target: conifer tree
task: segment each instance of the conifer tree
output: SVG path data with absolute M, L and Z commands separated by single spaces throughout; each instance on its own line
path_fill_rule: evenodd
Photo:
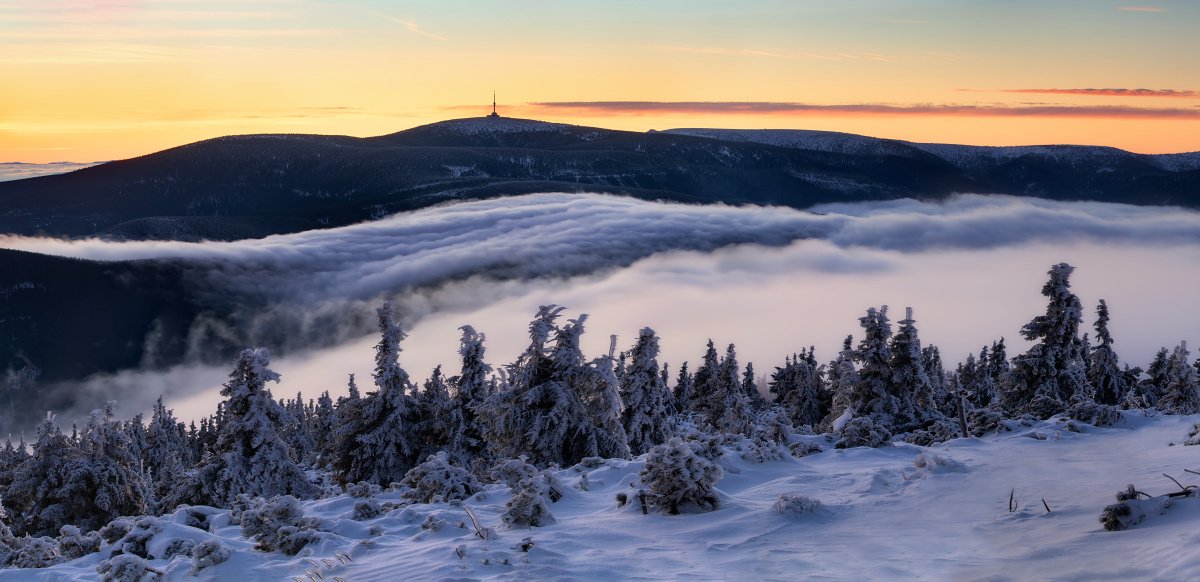
M 610 349 L 607 355 L 593 359 L 591 363 L 577 369 L 577 375 L 572 384 L 585 408 L 587 418 L 582 429 L 588 433 L 588 456 L 625 459 L 630 458 L 629 439 L 622 420 L 624 411 L 621 395 L 621 380 L 628 372 L 618 376 L 613 355 L 616 348 L 617 337 L 613 334 L 610 338 Z M 652 375 L 657 376 L 657 365 Z
M 1186 342 L 1181 342 L 1173 351 L 1166 363 L 1164 390 L 1157 403 L 1158 410 L 1168 414 L 1194 414 L 1200 412 L 1200 385 L 1197 378 L 1197 371 L 1189 360 L 1189 353 Z
M 808 351 L 786 358 L 784 366 L 775 368 L 769 383 L 769 390 L 774 396 L 774 402 L 783 408 L 789 419 L 796 426 L 807 426 L 816 429 L 821 421 L 829 412 L 829 395 L 824 385 L 823 368 L 817 364 L 811 346 Z
M 695 397 L 695 389 L 692 376 L 688 370 L 688 362 L 685 361 L 681 366 L 677 378 L 676 385 L 673 391 L 674 408 L 677 413 L 684 414 L 688 413 L 692 408 Z
M 454 389 L 449 400 L 449 429 L 447 449 L 451 457 L 467 467 L 476 458 L 481 465 L 491 465 L 485 436 L 487 429 L 484 419 L 479 416 L 479 411 L 491 395 L 493 384 L 489 377 L 493 368 L 485 362 L 485 336 L 476 332 L 471 326 L 462 326 L 459 353 L 461 360 L 461 373 L 450 381 Z
M 890 323 L 887 316 L 887 305 L 879 309 L 869 308 L 866 315 L 858 320 L 864 331 L 864 336 L 854 353 L 854 359 L 859 365 L 857 376 L 857 383 L 851 395 L 850 407 L 855 410 L 855 416 L 868 415 L 874 417 L 875 424 L 880 425 L 892 430 L 902 412 L 902 402 L 894 394 L 891 365 L 891 351 L 888 344 L 892 334 Z
M 710 387 L 708 411 L 709 424 L 724 434 L 750 434 L 754 418 L 750 399 L 743 388 L 739 373 L 740 369 L 737 361 L 735 345 L 731 343 L 727 347 L 725 355 L 717 366 L 715 375 L 709 380 Z
M 916 402 L 930 400 L 929 394 L 932 390 L 931 382 L 924 367 L 921 344 L 912 314 L 912 307 L 907 307 L 906 318 L 900 321 L 896 334 L 892 337 L 889 345 L 890 355 L 889 367 L 891 372 L 890 384 L 892 393 L 898 404 L 895 425 L 898 430 L 907 430 L 915 428 L 926 421 L 935 420 L 936 409 L 918 410 Z
M 419 431 L 420 411 L 412 395 L 413 389 L 409 375 L 399 364 L 400 343 L 407 337 L 394 320 L 394 309 L 391 302 L 386 302 L 377 312 L 377 322 L 381 337 L 375 348 L 375 367 L 373 375 L 376 390 L 367 394 L 362 400 L 358 418 L 350 420 L 346 429 L 353 432 L 353 445 L 349 448 L 350 462 L 341 479 L 347 482 L 366 481 L 384 486 L 403 479 L 405 473 L 420 461 L 420 440 Z
M 303 472 L 291 459 L 291 451 L 279 433 L 286 414 L 265 386 L 268 381 L 279 382 L 280 375 L 269 369 L 270 359 L 267 349 L 246 349 L 240 354 L 230 375 L 220 393 L 226 397 L 224 409 L 226 417 L 211 455 L 203 459 L 190 474 L 185 484 L 186 490 L 176 492 L 172 497 L 184 502 L 228 507 L 238 494 L 265 497 L 285 494 L 307 499 L 315 493 L 315 489 Z
M 66 491 L 69 466 L 80 457 L 79 451 L 60 430 L 53 414 L 48 412 L 46 418 L 36 428 L 36 439 L 32 446 L 32 454 L 14 472 L 13 482 L 4 493 L 4 502 L 14 514 L 12 523 L 19 533 L 35 536 L 55 535 L 59 527 L 68 523 L 72 500 L 68 499 Z
M 146 430 L 147 446 L 143 453 L 144 466 L 152 478 L 152 485 L 155 501 L 166 501 L 177 482 L 185 478 L 186 471 L 192 464 L 192 452 L 185 439 L 181 424 L 175 419 L 173 411 L 165 408 L 161 395 L 155 403 L 149 425 Z M 155 508 L 164 512 L 174 508 L 160 504 Z
M 692 381 L 694 395 L 691 402 L 691 410 L 709 417 L 710 413 L 709 407 L 712 401 L 712 394 L 715 389 L 716 378 L 718 373 L 719 358 L 713 342 L 710 338 L 707 342 L 706 352 L 701 364 L 696 371 Z
M 419 458 L 426 458 L 445 450 L 450 440 L 450 397 L 448 387 L 439 364 L 432 372 L 430 377 L 424 382 L 423 387 L 416 399 L 416 403 L 419 413 L 419 420 L 417 428 L 420 450 Z
M 1097 344 L 1091 353 L 1090 367 L 1088 371 L 1088 378 L 1096 392 L 1096 401 L 1101 404 L 1116 405 L 1124 400 L 1126 390 L 1125 377 L 1119 366 L 1119 360 L 1112 347 L 1113 339 L 1108 329 L 1109 313 L 1105 300 L 1101 299 L 1096 308 L 1097 318 L 1095 326 Z
M 84 531 L 96 530 L 116 517 L 127 515 L 141 515 L 147 513 L 152 503 L 152 494 L 139 457 L 134 451 L 124 423 L 115 417 L 115 402 L 109 402 L 105 408 L 93 411 L 81 436 L 79 454 L 67 467 L 66 485 L 62 491 L 66 513 L 66 522 L 58 525 L 74 524 Z
M 1035 317 L 1020 330 L 1025 339 L 1038 342 L 1029 351 L 1013 359 L 1012 382 L 1004 396 L 1004 406 L 1011 413 L 1029 413 L 1044 419 L 1066 410 L 1069 405 L 1090 401 L 1091 388 L 1087 381 L 1082 359 L 1081 340 L 1077 332 L 1082 319 L 1082 309 L 1079 299 L 1070 290 L 1069 278 L 1075 267 L 1061 263 L 1050 267 L 1048 280 L 1041 291 L 1049 300 L 1045 314 Z
M 630 453 L 635 456 L 648 452 L 654 446 L 665 443 L 670 434 L 669 415 L 669 391 L 658 367 L 659 340 L 653 329 L 647 327 L 640 330 L 638 340 L 630 352 L 629 363 L 621 383 L 620 395 L 624 406 L 622 417 L 624 430 L 628 437 Z

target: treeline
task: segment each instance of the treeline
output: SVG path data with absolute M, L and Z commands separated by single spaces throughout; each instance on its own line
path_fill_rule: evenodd
M 38 427 L 34 444 L 7 442 L 0 451 L 0 518 L 0 547 L 17 535 L 54 536 L 66 525 L 94 531 L 118 516 L 166 512 L 181 504 L 230 507 L 240 495 L 315 497 L 363 482 L 383 486 L 400 482 L 423 461 L 464 470 L 483 480 L 492 479 L 491 467 L 520 458 L 539 467 L 575 465 L 590 458 L 631 458 L 687 433 L 741 434 L 756 442 L 786 446 L 794 433 L 829 433 L 837 447 L 878 446 L 899 438 L 921 445 L 998 430 L 1006 419 L 1064 415 L 1098 425 L 1119 421 L 1123 409 L 1156 407 L 1161 413 L 1200 413 L 1199 362 L 1191 363 L 1186 344 L 1159 353 L 1148 371 L 1122 364 L 1112 348 L 1108 308 L 1102 300 L 1096 309 L 1095 342 L 1080 334 L 1084 310 L 1070 288 L 1071 265 L 1053 265 L 1041 293 L 1048 298 L 1046 311 L 1023 326 L 1020 333 L 1035 345 L 1011 359 L 1002 337 L 947 371 L 937 346 L 923 346 L 910 308 L 893 332 L 888 307 L 870 308 L 860 320 L 862 338 L 847 337 L 835 359 L 821 364 L 810 347 L 793 354 L 771 372 L 767 400 L 756 385 L 753 365 L 740 366 L 732 343 L 720 354 L 712 341 L 693 372 L 685 362 L 674 374 L 659 359 L 659 337 L 646 327 L 627 351 L 617 353 L 615 336 L 609 353 L 590 359 L 579 349 L 587 315 L 563 321 L 561 306 L 542 306 L 528 327 L 529 345 L 515 362 L 496 369 L 486 361 L 485 337 L 469 326 L 462 327 L 458 370 L 447 376 L 439 366 L 419 385 L 399 363 L 404 335 L 389 303 L 377 310 L 379 331 L 372 390 L 362 393 L 351 374 L 346 397 L 275 400 L 267 384 L 280 380 L 263 348 L 242 351 L 221 393 L 225 398 L 212 416 L 186 425 L 158 400 L 149 419 L 117 420 L 112 406 L 94 412 L 85 426 L 64 434 L 51 413 Z

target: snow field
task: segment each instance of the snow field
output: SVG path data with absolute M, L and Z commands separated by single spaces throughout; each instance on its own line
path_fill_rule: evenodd
M 720 463 L 726 474 L 717 485 L 722 505 L 714 512 L 673 516 L 654 512 L 642 516 L 635 486 L 644 456 L 633 461 L 609 460 L 591 469 L 580 466 L 555 471 L 566 495 L 550 507 L 557 523 L 532 529 L 503 529 L 500 519 L 511 493 L 507 485 L 492 484 L 463 503 L 416 504 L 390 509 L 374 519 L 350 520 L 356 499 L 346 494 L 301 503 L 306 516 L 319 518 L 322 539 L 294 556 L 256 551 L 226 510 L 212 510 L 212 533 L 186 525 L 186 509 L 154 520 L 162 530 L 147 544 L 151 555 L 159 557 L 174 540 L 217 540 L 232 550 L 230 559 L 191 576 L 192 560 L 187 555 L 149 561 L 168 580 L 306 580 L 306 572 L 317 571 L 326 579 L 359 582 L 378 580 L 876 580 L 899 579 L 946 580 L 1191 580 L 1200 579 L 1199 500 L 1176 498 L 1169 510 L 1125 531 L 1104 532 L 1097 517 L 1127 483 L 1157 496 L 1179 488 L 1160 474 L 1169 473 L 1186 484 L 1200 481 L 1182 469 L 1200 469 L 1200 450 L 1180 445 L 1200 415 L 1146 417 L 1134 410 L 1115 428 L 1100 428 L 1054 419 L 978 439 L 958 439 L 929 448 L 911 445 L 837 450 L 822 436 L 794 436 L 824 446 L 823 453 L 756 464 L 740 457 L 739 445 L 728 446 Z M 111 551 L 107 542 L 100 551 L 47 570 L 0 570 L 0 580 L 96 580 L 95 566 Z M 801 495 L 820 501 L 820 507 L 783 514 L 775 508 L 780 495 Z M 492 537 L 478 538 L 463 505 L 470 508 Z M 401 504 L 401 490 L 378 494 L 378 502 Z M 626 492 L 631 502 L 618 508 L 616 494 Z M 586 470 L 587 491 L 578 489 Z M 1010 490 L 1017 508 L 1008 511 Z

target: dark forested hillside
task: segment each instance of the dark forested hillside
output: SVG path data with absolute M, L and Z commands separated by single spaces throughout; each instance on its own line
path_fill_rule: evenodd
M 0 232 L 62 236 L 103 235 L 136 239 L 229 240 L 349 224 L 445 201 L 549 191 L 623 193 L 642 198 L 702 202 L 774 204 L 800 208 L 831 201 L 877 200 L 905 197 L 935 199 L 957 192 L 1001 193 L 1063 199 L 1088 199 L 1144 204 L 1200 205 L 1200 172 L 1109 148 L 1039 148 L 1011 155 L 954 146 L 930 146 L 855 136 L 855 148 L 833 148 L 825 142 L 780 143 L 722 134 L 688 135 L 670 132 L 635 133 L 504 118 L 474 118 L 437 123 L 374 138 L 300 135 L 254 135 L 219 138 L 65 174 L 0 183 Z

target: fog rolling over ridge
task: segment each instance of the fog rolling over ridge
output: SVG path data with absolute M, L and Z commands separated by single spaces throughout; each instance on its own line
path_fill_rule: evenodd
M 652 325 L 664 339 L 664 361 L 697 360 L 707 337 L 738 344 L 740 358 L 766 373 L 787 354 L 814 343 L 826 360 L 869 305 L 914 306 L 925 343 L 942 344 L 948 365 L 1002 334 L 1015 341 L 1019 327 L 1044 308 L 1037 292 L 1048 265 L 1063 261 L 1077 264 L 1076 290 L 1086 302 L 1088 326 L 1095 300 L 1104 296 L 1113 308 L 1113 327 L 1125 360 L 1144 365 L 1158 346 L 1173 343 L 1200 328 L 1200 314 L 1181 291 L 1200 287 L 1200 213 L 1179 209 L 965 194 L 940 203 L 906 200 L 817 206 L 810 212 L 774 207 L 690 206 L 591 194 L 537 194 L 439 206 L 353 226 L 233 242 L 119 242 L 0 237 L 2 248 L 106 261 L 141 259 L 183 261 L 196 296 L 243 303 L 224 316 L 201 318 L 189 332 L 188 366 L 157 372 L 146 370 L 66 385 L 82 411 L 112 397 L 137 410 L 161 393 L 180 395 L 215 387 L 228 367 L 211 353 L 248 345 L 269 346 L 278 356 L 284 380 L 276 395 L 342 389 L 346 372 L 369 373 L 372 308 L 385 297 L 395 298 L 404 326 L 413 330 L 402 361 L 416 379 L 439 362 L 454 370 L 457 326 L 470 323 L 487 334 L 492 365 L 507 363 L 525 344 L 524 327 L 538 303 L 565 303 L 572 313 L 593 313 L 585 344 L 593 355 L 607 349 L 608 333 L 619 333 L 624 348 L 640 325 Z M 42 416 L 35 402 L 30 402 L 26 423 Z

